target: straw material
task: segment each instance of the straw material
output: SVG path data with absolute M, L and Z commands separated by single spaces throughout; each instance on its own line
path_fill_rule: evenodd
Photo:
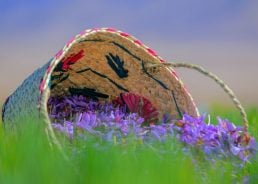
M 158 114 L 163 114 L 168 113 L 175 117 L 179 117 L 181 114 L 186 113 L 193 116 L 199 116 L 198 111 L 189 93 L 187 92 L 182 83 L 176 75 L 174 70 L 168 67 L 147 67 L 151 64 L 157 64 L 165 61 L 155 53 L 155 52 L 143 44 L 138 40 L 126 33 L 109 28 L 103 28 L 99 29 L 93 29 L 84 31 L 70 40 L 61 51 L 59 51 L 53 59 L 26 79 L 22 85 L 9 97 L 4 106 L 3 111 L 3 120 L 6 122 L 15 122 L 20 116 L 33 116 L 43 118 L 52 131 L 47 109 L 47 102 L 50 96 L 58 96 L 78 94 L 88 95 L 101 101 L 112 101 L 122 93 L 130 92 L 147 98 L 160 113 Z
M 3 122 L 8 122 L 8 124 L 12 124 L 13 122 L 18 123 L 19 123 L 18 119 L 27 118 L 25 117 L 38 118 L 39 116 L 39 100 L 40 96 L 39 91 L 39 87 L 43 77 L 50 62 L 47 63 L 47 64 L 42 67 L 38 69 L 23 82 L 16 90 L 13 94 L 8 97 L 4 105 L 3 106 L 2 118 Z

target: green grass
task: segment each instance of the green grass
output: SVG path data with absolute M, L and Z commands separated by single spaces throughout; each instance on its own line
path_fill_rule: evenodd
M 247 178 L 250 183 L 258 182 L 258 163 L 257 159 L 252 160 L 252 164 L 248 164 L 243 168 L 233 165 L 231 160 L 223 160 L 219 159 L 212 163 L 204 160 L 202 153 L 198 153 L 194 150 L 188 154 L 183 153 L 183 148 L 181 144 L 175 140 L 168 141 L 163 143 L 156 142 L 146 145 L 133 138 L 122 144 L 113 144 L 101 141 L 93 137 L 83 141 L 64 142 L 62 152 L 56 146 L 51 147 L 44 131 L 43 123 L 28 120 L 19 122 L 23 126 L 11 132 L 7 132 L 0 128 L 0 184 L 33 183 L 93 183 L 118 184 L 127 183 L 210 183 L 243 183 Z M 248 108 L 248 114 L 250 125 L 250 132 L 258 139 L 258 108 Z M 212 118 L 218 115 L 225 117 L 235 122 L 240 122 L 239 116 L 235 112 L 215 106 L 211 111 Z

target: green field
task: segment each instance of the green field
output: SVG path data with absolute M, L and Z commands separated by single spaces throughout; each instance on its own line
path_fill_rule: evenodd
M 143 144 L 132 137 L 122 144 L 116 144 L 105 142 L 93 137 L 83 141 L 76 140 L 72 142 L 64 141 L 62 152 L 54 146 L 51 147 L 44 131 L 43 123 L 29 120 L 18 122 L 24 126 L 12 132 L 6 132 L 0 127 L 0 184 L 33 183 L 77 183 L 105 183 L 109 184 L 136 183 L 195 183 L 241 183 L 246 182 L 253 183 L 257 183 L 258 179 L 258 159 L 254 158 L 251 163 L 246 164 L 242 169 L 237 161 L 231 160 L 216 159 L 214 162 L 206 161 L 201 153 L 196 150 L 185 153 L 181 144 L 177 140 L 173 140 L 164 142 L 155 142 L 148 144 Z M 212 120 L 219 114 L 221 117 L 226 118 L 234 122 L 240 122 L 240 118 L 235 110 L 228 110 L 217 106 L 210 109 Z M 258 139 L 258 108 L 247 108 L 251 135 Z

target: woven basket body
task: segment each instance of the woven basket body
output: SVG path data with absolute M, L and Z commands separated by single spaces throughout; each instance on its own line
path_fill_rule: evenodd
M 23 118 L 30 117 L 33 119 L 35 118 L 39 118 L 40 116 L 39 112 L 40 96 L 39 90 L 42 79 L 43 78 L 50 63 L 49 61 L 47 64 L 46 64 L 42 67 L 38 69 L 26 79 L 24 81 L 16 90 L 13 94 L 8 97 L 4 105 L 3 104 L 2 117 L 3 122 L 8 122 L 8 124 L 15 122 L 15 123 L 19 123 L 19 120 Z
M 58 52 L 47 64 L 37 70 L 24 81 L 21 85 L 7 100 L 3 107 L 3 121 L 12 124 L 12 122 L 18 122 L 19 118 L 28 116 L 43 119 L 50 125 L 47 109 L 47 102 L 50 96 L 78 95 L 85 94 L 102 101 L 111 101 L 117 97 L 122 93 L 133 93 L 143 96 L 149 100 L 158 110 L 162 114 L 168 113 L 176 117 L 180 113 L 187 113 L 193 116 L 198 116 L 198 111 L 190 95 L 172 69 L 163 67 L 147 69 L 149 65 L 164 62 L 155 52 L 133 37 L 123 32 L 108 28 L 102 28 L 100 29 L 93 29 L 84 31 L 70 40 L 63 49 Z

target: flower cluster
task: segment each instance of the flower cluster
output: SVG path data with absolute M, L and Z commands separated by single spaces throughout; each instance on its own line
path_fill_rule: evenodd
M 236 126 L 229 121 L 218 118 L 218 125 L 208 124 L 205 121 L 205 116 L 193 117 L 185 114 L 181 120 L 172 120 L 168 115 L 164 115 L 162 121 L 155 124 L 149 124 L 148 126 L 144 126 L 145 119 L 137 113 L 128 112 L 128 109 L 124 105 L 116 106 L 111 103 L 102 103 L 90 100 L 82 96 L 71 96 L 73 97 L 55 98 L 50 98 L 48 104 L 50 117 L 53 121 L 52 125 L 54 129 L 58 130 L 66 134 L 71 140 L 76 136 L 74 135 L 86 136 L 87 133 L 102 137 L 104 139 L 109 141 L 118 140 L 116 141 L 122 140 L 130 135 L 132 135 L 144 141 L 154 140 L 165 141 L 167 138 L 175 136 L 177 138 L 183 143 L 191 147 L 196 147 L 201 149 L 208 155 L 213 155 L 213 154 L 226 156 L 233 155 L 238 156 L 245 163 L 256 149 L 255 139 L 247 134 L 241 126 Z
M 177 131 L 179 140 L 186 144 L 193 146 L 200 147 L 206 154 L 210 155 L 211 153 L 215 153 L 218 155 L 227 156 L 232 154 L 238 157 L 245 162 L 247 161 L 251 154 L 255 152 L 256 148 L 256 143 L 254 138 L 249 136 L 243 129 L 244 128 L 240 126 L 236 126 L 232 123 L 227 120 L 223 120 L 218 117 L 218 125 L 208 124 L 205 121 L 205 115 L 197 118 L 192 117 L 188 115 L 184 115 L 182 120 L 175 121 L 174 125 L 174 129 Z

